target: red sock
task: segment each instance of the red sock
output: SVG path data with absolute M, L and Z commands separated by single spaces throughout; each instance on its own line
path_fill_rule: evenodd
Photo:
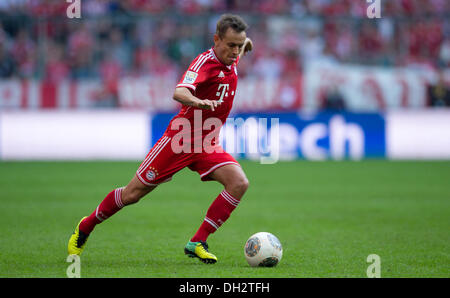
M 96 225 L 102 222 L 114 214 L 118 211 L 124 206 L 122 200 L 122 192 L 123 186 L 122 188 L 118 188 L 110 192 L 103 200 L 98 206 L 94 212 L 80 223 L 79 229 L 86 234 L 90 234 Z
M 232 196 L 224 189 L 221 194 L 217 197 L 211 205 L 208 210 L 205 218 L 199 229 L 191 240 L 192 242 L 205 241 L 209 235 L 215 232 L 229 217 L 232 211 L 236 208 L 240 201 L 236 199 Z

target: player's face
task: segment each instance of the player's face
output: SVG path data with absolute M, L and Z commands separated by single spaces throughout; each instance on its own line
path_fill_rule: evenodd
M 235 32 L 232 28 L 228 28 L 228 29 L 222 39 L 217 34 L 213 36 L 215 45 L 214 48 L 218 59 L 223 63 L 227 65 L 233 64 L 236 60 L 244 44 L 246 37 L 245 30 L 239 33 Z

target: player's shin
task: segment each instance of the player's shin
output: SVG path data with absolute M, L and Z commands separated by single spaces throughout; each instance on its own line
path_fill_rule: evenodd
M 122 201 L 122 193 L 123 187 L 114 190 L 109 193 L 92 213 L 85 219 L 80 223 L 79 229 L 86 234 L 90 234 L 96 225 L 102 222 L 113 215 L 121 209 L 124 205 Z
M 194 236 L 191 240 L 192 242 L 205 241 L 209 235 L 213 233 L 229 218 L 233 210 L 236 208 L 240 201 L 235 198 L 231 195 L 225 190 L 223 190 L 210 206 L 207 212 L 203 222 L 198 230 Z

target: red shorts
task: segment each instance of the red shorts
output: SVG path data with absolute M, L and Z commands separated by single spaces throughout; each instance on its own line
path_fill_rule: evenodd
M 218 149 L 211 153 L 201 152 L 203 153 L 176 153 L 172 150 L 170 137 L 164 135 L 157 142 L 149 152 L 146 157 L 137 170 L 136 175 L 143 184 L 150 186 L 154 186 L 171 180 L 173 175 L 187 166 L 191 170 L 199 173 L 202 181 L 212 180 L 208 175 L 218 168 L 228 164 L 235 164 L 240 166 L 238 162 L 229 154 L 224 151 L 220 146 L 216 147 Z M 216 152 L 220 150 L 222 152 Z

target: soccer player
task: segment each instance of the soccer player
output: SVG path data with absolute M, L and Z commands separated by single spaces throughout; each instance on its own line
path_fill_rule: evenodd
M 126 186 L 111 191 L 90 215 L 81 219 L 68 243 L 68 253 L 80 255 L 85 247 L 88 237 L 96 225 L 106 220 L 125 206 L 135 203 L 162 183 L 169 181 L 175 173 L 186 167 L 199 173 L 202 181 L 215 180 L 223 185 L 224 189 L 214 200 L 207 211 L 205 217 L 198 230 L 183 248 L 186 255 L 199 258 L 203 263 L 216 263 L 217 257 L 208 251 L 207 238 L 225 222 L 241 200 L 249 185 L 246 175 L 237 161 L 230 155 L 224 151 L 217 141 L 220 128 L 225 122 L 231 110 L 237 86 L 237 66 L 241 57 L 253 48 L 252 41 L 246 37 L 247 24 L 238 15 L 224 14 L 218 21 L 214 38 L 214 46 L 194 59 L 176 87 L 172 98 L 182 104 L 181 110 L 171 121 L 163 136 L 157 141 L 137 170 L 136 174 Z

